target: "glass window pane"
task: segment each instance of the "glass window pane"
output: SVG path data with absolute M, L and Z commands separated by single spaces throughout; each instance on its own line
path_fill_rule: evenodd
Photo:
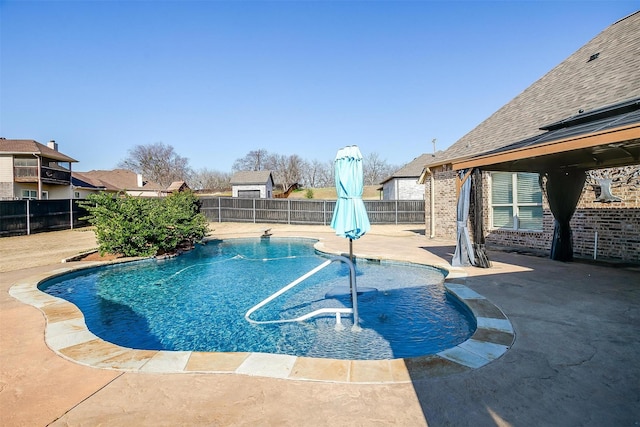
M 492 204 L 508 204 L 513 202 L 512 174 L 503 172 L 496 172 L 491 174 L 492 180 Z
M 509 206 L 504 207 L 493 207 L 493 228 L 513 228 L 513 209 Z
M 539 183 L 538 174 L 532 173 L 517 173 L 517 185 L 518 203 L 542 203 L 542 192 Z
M 14 158 L 14 166 L 37 166 L 38 162 L 36 158 Z
M 542 230 L 543 218 L 543 210 L 541 206 L 528 206 L 526 207 L 520 207 L 518 219 L 519 229 L 528 230 Z

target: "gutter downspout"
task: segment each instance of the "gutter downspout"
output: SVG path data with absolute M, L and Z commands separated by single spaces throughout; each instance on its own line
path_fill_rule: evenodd
M 41 177 L 42 169 L 42 160 L 40 156 L 35 153 L 32 154 L 37 158 L 38 165 L 37 167 L 38 185 L 38 189 L 37 200 L 41 200 L 42 194 L 42 181 Z
M 435 180 L 433 172 L 427 166 L 426 170 L 430 175 L 430 237 L 431 239 L 435 238 Z
M 70 208 L 69 206 L 70 212 L 70 229 L 73 229 L 74 227 L 73 207 L 74 201 L 74 190 L 72 174 L 72 162 L 68 162 L 69 167 L 70 179 L 69 187 L 70 189 Z

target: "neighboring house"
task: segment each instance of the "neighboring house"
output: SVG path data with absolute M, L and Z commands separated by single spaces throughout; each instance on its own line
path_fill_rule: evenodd
M 83 173 L 74 171 L 72 174 L 72 179 L 73 199 L 84 199 L 90 194 L 97 193 L 103 191 L 110 191 L 107 187 L 105 183 L 86 175 Z
M 71 164 L 78 161 L 68 156 L 59 152 L 57 143 L 52 140 L 46 146 L 34 140 L 21 140 L 0 138 L 0 199 L 6 200 L 19 199 L 71 199 Z
M 182 192 L 190 189 L 186 182 L 182 181 L 173 181 L 166 190 L 168 194 L 170 194 L 176 192 Z
M 640 11 L 614 23 L 451 146 L 435 162 L 427 162 L 421 180 L 425 185 L 426 211 L 427 227 L 432 237 L 457 238 L 456 210 L 458 192 L 470 173 L 475 170 L 481 171 L 477 189 L 485 206 L 480 219 L 487 245 L 517 247 L 549 254 L 555 259 L 556 241 L 570 241 L 572 231 L 573 253 L 578 256 L 616 259 L 636 262 L 640 261 L 640 93 Z M 570 222 L 563 223 L 558 207 L 571 211 L 572 190 L 576 193 L 577 209 Z M 596 181 L 597 185 L 583 185 L 586 170 L 588 183 Z M 555 234 L 556 219 L 560 232 Z
M 274 184 L 272 172 L 263 170 L 264 171 L 244 171 L 236 172 L 232 177 L 230 181 L 232 188 L 232 197 L 243 198 L 273 198 L 273 192 Z
M 137 197 L 162 197 L 167 195 L 167 190 L 159 184 L 149 181 L 144 181 L 142 175 L 126 169 L 117 169 L 113 170 L 94 170 L 87 172 L 73 172 L 74 182 L 74 198 L 85 198 L 88 194 L 103 191 L 116 193 L 120 192 Z
M 382 188 L 382 200 L 423 200 L 425 196 L 424 185 L 418 181 L 420 177 L 425 165 L 434 161 L 441 152 L 429 154 L 423 154 L 405 165 L 383 181 L 381 182 Z

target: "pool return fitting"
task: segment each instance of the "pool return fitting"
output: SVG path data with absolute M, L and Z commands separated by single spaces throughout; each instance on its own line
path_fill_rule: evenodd
M 344 256 L 334 256 L 290 283 L 248 310 L 244 317 L 249 322 L 255 324 L 270 324 L 300 322 L 327 313 L 335 313 L 336 319 L 335 330 L 342 330 L 344 327 L 341 322 L 341 314 L 353 314 L 353 322 L 352 331 L 360 331 L 359 323 L 357 301 L 357 293 L 355 269 L 352 261 L 348 258 Z M 287 319 L 258 321 L 250 318 L 251 314 L 283 294 L 326 267 L 337 260 L 348 265 L 350 272 L 349 276 L 352 302 L 352 308 L 337 307 L 333 308 L 325 308 L 319 309 L 293 319 Z

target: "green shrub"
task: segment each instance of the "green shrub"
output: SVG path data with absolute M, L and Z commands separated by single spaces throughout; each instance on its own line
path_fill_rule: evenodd
M 205 236 L 207 232 L 207 220 L 199 211 L 199 201 L 191 191 L 174 193 L 166 198 L 159 199 L 137 198 L 126 195 L 118 197 L 108 193 L 101 193 L 88 196 L 86 201 L 81 203 L 89 213 L 88 220 L 94 226 L 100 253 L 111 253 L 129 256 L 149 256 L 173 251 L 183 244 L 191 245 Z
M 313 199 L 314 195 L 314 193 L 312 189 L 307 189 L 305 193 L 305 198 L 308 199 Z

